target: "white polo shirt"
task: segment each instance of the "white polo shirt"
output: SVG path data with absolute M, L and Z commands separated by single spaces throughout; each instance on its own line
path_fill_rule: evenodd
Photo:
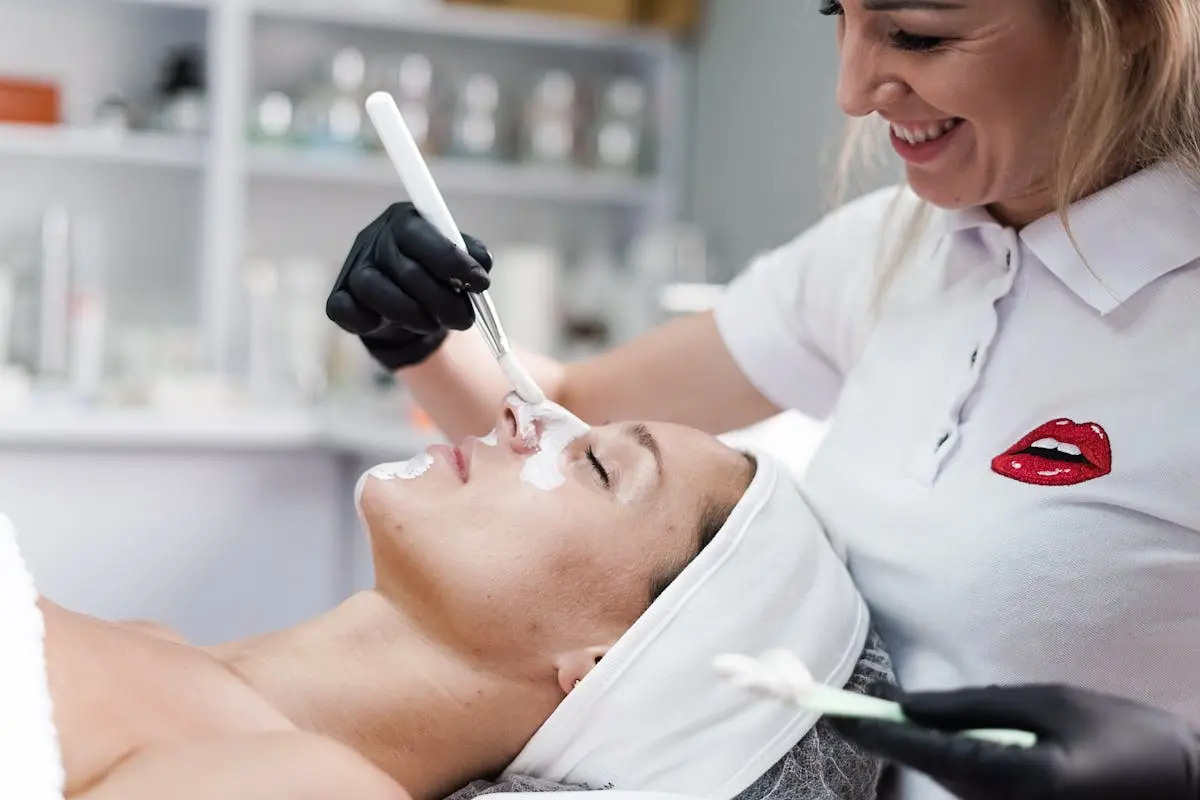
M 1044 218 L 1015 233 L 980 210 L 931 212 L 886 308 L 873 318 L 870 301 L 880 242 L 892 240 L 917 202 L 907 190 L 884 189 L 841 208 L 787 245 L 760 258 L 732 284 L 715 311 L 722 337 L 750 380 L 777 405 L 830 419 L 825 440 L 807 469 L 806 489 L 832 535 L 847 548 L 850 568 L 895 661 L 899 681 L 908 690 L 1029 681 L 1059 681 L 1129 696 L 1200 720 L 1200 187 L 1173 168 L 1148 169 L 1071 207 L 1071 228 L 1087 263 L 1078 254 L 1056 215 Z M 921 799 L 949 797 L 911 774 L 902 796 Z M 893 200 L 900 204 L 899 223 L 886 223 Z

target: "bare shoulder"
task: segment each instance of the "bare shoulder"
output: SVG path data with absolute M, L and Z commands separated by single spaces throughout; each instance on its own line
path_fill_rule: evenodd
M 165 796 L 177 800 L 205 800 L 218 797 L 224 800 L 336 800 L 352 797 L 358 800 L 412 800 L 404 789 L 354 751 L 332 740 L 297 730 L 234 736 L 151 748 L 136 753 L 118 765 L 98 784 L 72 796 L 69 800 L 162 800 Z

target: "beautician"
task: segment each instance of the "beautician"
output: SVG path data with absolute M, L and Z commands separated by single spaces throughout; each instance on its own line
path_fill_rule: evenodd
M 882 128 L 906 166 L 906 185 L 877 191 L 837 209 L 792 241 L 757 258 L 725 292 L 714 312 L 678 319 L 591 361 L 567 365 L 525 355 L 524 362 L 550 397 L 589 421 L 654 417 L 719 432 L 752 424 L 787 408 L 829 420 L 825 440 L 808 468 L 804 487 L 831 534 L 847 548 L 849 565 L 908 692 L 991 684 L 1060 683 L 1120 695 L 1200 723 L 1200 423 L 1200 93 L 1200 12 L 1194 0 L 846 0 L 821 4 L 835 18 L 842 63 L 837 96 L 846 114 Z M 472 310 L 458 288 L 485 289 L 491 261 L 479 241 L 460 254 L 409 206 L 398 203 L 360 232 L 328 301 L 327 314 L 402 377 L 447 434 L 482 433 L 507 386 L 472 324 Z M 944 788 L 916 772 L 905 772 L 899 790 L 905 800 L 947 798 Z

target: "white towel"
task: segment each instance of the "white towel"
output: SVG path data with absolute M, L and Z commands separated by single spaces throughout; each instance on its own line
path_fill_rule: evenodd
M 37 605 L 38 595 L 33 579 L 21 555 L 15 526 L 7 516 L 0 514 L 0 798 L 18 800 L 62 800 L 65 780 L 56 728 L 54 724 L 44 649 L 44 619 Z

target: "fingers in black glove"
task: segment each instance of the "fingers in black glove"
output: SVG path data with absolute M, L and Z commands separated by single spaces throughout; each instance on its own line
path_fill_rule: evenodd
M 926 774 L 960 797 L 972 800 L 998 800 L 1017 797 L 1027 800 L 1042 796 L 1033 794 L 1025 785 L 1045 781 L 1039 769 L 1027 770 L 1023 764 L 1012 763 L 1012 759 L 1022 757 L 1007 748 L 933 728 L 873 720 L 837 719 L 829 718 L 829 722 L 839 734 L 863 748 L 888 760 Z
M 1124 699 L 1060 686 L 1038 685 L 909 694 L 899 698 L 905 713 L 917 726 L 854 720 L 829 720 L 844 737 L 882 756 L 925 773 L 965 800 L 994 800 L 1011 797 L 1051 800 L 1113 800 L 1136 797 L 1146 800 L 1196 800 L 1200 795 L 1200 740 L 1180 718 Z M 976 728 L 1012 728 L 1036 732 L 1040 742 L 1032 748 L 1006 747 L 949 733 Z
M 386 320 L 416 332 L 427 333 L 439 327 L 465 329 L 473 323 L 472 307 L 462 291 L 482 291 L 489 287 L 490 255 L 480 242 L 464 236 L 471 254 L 464 253 L 421 216 L 410 203 L 398 203 L 391 206 L 358 235 L 337 279 L 327 307 L 329 315 L 349 332 L 361 335 L 378 329 Z
M 377 242 L 373 263 L 376 276 L 390 284 L 428 319 L 434 329 L 441 327 L 465 329 L 472 323 L 470 301 L 460 285 L 450 282 L 440 282 L 423 264 L 404 255 L 395 241 L 384 235 Z M 393 310 L 384 307 L 384 297 L 379 297 L 378 302 L 385 316 L 397 320 L 407 319 L 406 314 L 414 313 L 403 304 Z M 373 299 L 368 295 L 364 295 L 364 299 Z
M 481 242 L 464 234 L 467 254 L 443 236 L 408 203 L 395 203 L 358 235 L 327 300 L 326 315 L 343 330 L 361 337 L 374 357 L 390 370 L 419 362 L 440 345 L 449 330 L 467 330 L 476 318 L 466 291 L 484 291 L 490 284 L 491 256 Z
M 419 214 L 411 203 L 399 203 L 393 205 L 383 216 L 388 236 L 382 238 L 395 244 L 401 254 L 421 265 L 439 283 L 478 292 L 486 290 L 490 286 L 489 273 L 492 265 L 490 254 L 480 241 L 464 234 L 463 239 L 468 248 L 466 253 L 439 232 L 435 226 Z M 386 259 L 387 253 L 378 250 L 374 255 L 376 259 Z

